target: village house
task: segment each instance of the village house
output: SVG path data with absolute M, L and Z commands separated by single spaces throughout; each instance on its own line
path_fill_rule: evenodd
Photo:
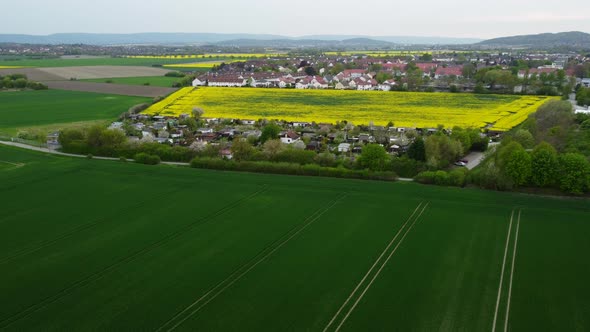
M 371 78 L 359 77 L 351 81 L 351 87 L 353 82 L 356 89 L 357 90 L 372 90 L 378 85 L 377 81 Z
M 301 80 L 295 85 L 296 89 L 326 89 L 328 88 L 328 84 L 322 77 L 318 76 L 309 76 Z
M 208 86 L 213 87 L 242 87 L 247 85 L 247 81 L 246 79 L 234 76 L 220 76 L 216 77 L 210 77 L 208 80 Z
M 281 134 L 281 135 L 280 139 L 282 143 L 287 144 L 292 144 L 298 141 L 299 141 L 300 136 L 296 133 L 293 131 L 288 131 L 286 132 Z
M 208 134 L 213 133 L 213 129 L 211 128 L 199 128 L 198 130 L 197 128 L 197 133 L 204 134 Z
M 431 74 L 431 72 L 435 71 L 438 65 L 435 63 L 416 63 L 416 67 L 421 70 L 424 74 L 424 76 L 429 77 Z
M 192 85 L 193 87 L 204 86 L 206 83 L 206 81 L 203 81 L 198 78 L 196 78 L 192 81 Z
M 450 66 L 448 67 L 438 67 L 435 72 L 434 79 L 439 79 L 445 77 L 462 77 L 463 67 L 464 66 Z
M 394 79 L 390 79 L 378 85 L 378 90 L 385 91 L 391 91 L 391 89 L 397 84 Z
M 354 79 L 362 76 L 365 74 L 365 70 L 361 69 L 349 69 L 343 71 L 341 77 L 344 79 Z
M 351 144 L 349 143 L 340 143 L 338 146 L 338 152 L 348 153 L 351 149 Z
M 547 74 L 556 73 L 559 69 L 555 68 L 547 67 L 544 68 L 541 67 L 537 68 L 533 68 L 526 70 L 520 70 L 518 73 L 518 78 L 526 78 L 524 77 L 530 78 L 536 75 Z

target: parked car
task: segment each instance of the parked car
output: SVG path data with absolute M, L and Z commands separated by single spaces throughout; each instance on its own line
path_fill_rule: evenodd
M 462 161 L 458 161 L 453 164 L 456 166 L 464 167 L 468 164 Z

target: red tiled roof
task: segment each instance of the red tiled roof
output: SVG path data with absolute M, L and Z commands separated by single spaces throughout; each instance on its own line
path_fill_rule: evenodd
M 429 72 L 433 69 L 437 67 L 437 64 L 435 63 L 416 63 L 416 66 L 421 70 L 424 72 Z
M 454 66 L 450 67 L 438 67 L 436 71 L 436 75 L 449 76 L 453 75 L 456 76 L 461 76 L 462 74 L 463 66 Z

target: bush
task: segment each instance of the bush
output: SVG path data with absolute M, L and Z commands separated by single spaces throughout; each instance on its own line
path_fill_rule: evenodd
M 489 162 L 476 169 L 472 171 L 469 175 L 470 182 L 481 187 L 482 188 L 494 190 L 511 190 L 514 188 L 514 184 L 511 179 L 504 175 L 497 166 L 493 162 Z
M 93 159 L 93 155 L 91 154 L 89 154 L 85 157 L 88 159 Z
M 425 167 L 424 162 L 409 158 L 408 156 L 404 156 L 399 158 L 392 158 L 391 163 L 391 169 L 397 174 L 402 177 L 408 178 L 412 178 L 421 172 L 425 171 Z
M 185 74 L 181 72 L 177 71 L 172 71 L 165 74 L 166 77 L 177 77 L 181 78 L 185 76 Z
M 436 171 L 434 174 L 434 184 L 441 186 L 445 186 L 449 185 L 449 176 L 447 172 L 440 170 L 442 171 Z
M 160 163 L 161 161 L 160 157 L 156 155 L 147 154 L 142 152 L 143 153 L 139 153 L 134 156 L 135 162 L 148 165 L 156 165 Z
M 232 171 L 239 171 L 259 173 L 281 174 L 288 175 L 321 176 L 330 177 L 381 180 L 392 181 L 397 179 L 397 175 L 392 172 L 373 172 L 365 170 L 352 170 L 341 167 L 325 167 L 315 164 L 310 164 L 302 165 L 295 163 L 260 161 L 247 161 L 237 162 L 233 160 L 226 160 L 214 158 L 194 158 L 190 163 L 192 168 L 209 169 Z
M 468 173 L 467 169 L 463 168 L 458 168 L 460 169 L 455 169 L 450 172 L 449 173 L 449 185 L 459 187 L 464 187 L 466 183 L 466 180 Z
M 462 187 L 465 185 L 468 172 L 466 169 L 457 169 L 447 172 L 441 170 L 437 171 L 426 171 L 419 174 L 415 177 L 416 181 L 423 184 L 432 184 L 442 186 L 451 186 Z
M 310 164 L 314 163 L 314 161 L 317 155 L 314 151 L 303 150 L 293 149 L 287 149 L 280 152 L 275 156 L 274 160 L 278 162 L 296 163 L 301 165 Z
M 423 184 L 434 184 L 435 172 L 429 171 L 425 171 L 419 174 L 415 177 L 415 181 L 416 181 Z

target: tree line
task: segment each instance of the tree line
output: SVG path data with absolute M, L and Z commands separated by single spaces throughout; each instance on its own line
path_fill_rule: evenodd
M 0 74 L 0 89 L 26 89 L 26 88 L 34 90 L 47 90 L 48 88 L 47 86 L 41 83 L 33 81 L 28 80 L 27 76 L 23 74 L 9 74 L 11 75 L 1 76 Z

